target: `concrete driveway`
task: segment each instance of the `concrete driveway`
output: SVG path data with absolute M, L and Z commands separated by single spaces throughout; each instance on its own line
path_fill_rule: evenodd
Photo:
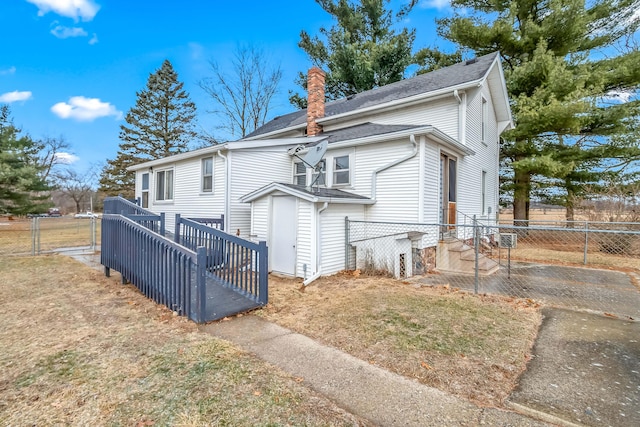
M 640 322 L 617 319 L 595 314 L 561 309 L 545 308 L 543 312 L 544 318 L 533 352 L 534 356 L 520 380 L 519 385 L 509 399 L 514 409 L 524 412 L 549 414 L 561 420 L 585 426 L 640 426 Z

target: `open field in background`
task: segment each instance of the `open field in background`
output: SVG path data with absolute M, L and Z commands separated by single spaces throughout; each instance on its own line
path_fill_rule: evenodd
M 221 425 L 366 425 L 292 378 L 223 341 L 199 332 L 194 324 L 149 301 L 133 287 L 120 285 L 118 278 L 108 278 L 69 258 L 57 255 L 35 257 L 0 257 L 0 312 L 3 326 L 0 334 L 0 425 L 116 425 L 139 426 L 162 425 L 200 426 Z
M 45 252 L 60 248 L 86 246 L 91 246 L 92 236 L 91 219 L 76 219 L 72 217 L 59 217 L 57 218 L 39 218 L 40 238 L 40 251 Z M 32 253 L 32 234 L 33 220 L 25 218 L 14 219 L 10 220 L 6 217 L 0 217 L 0 256 L 7 255 L 27 255 Z M 100 220 L 96 219 L 96 244 L 100 245 Z
M 258 314 L 283 326 L 340 349 L 361 359 L 483 405 L 500 406 L 515 386 L 519 375 L 524 371 L 541 319 L 537 305 L 531 301 L 497 296 L 474 295 L 445 286 L 431 287 L 379 277 L 363 276 L 357 273 L 351 275 L 343 274 L 319 279 L 304 289 L 299 281 L 270 276 L 269 289 L 270 304 Z

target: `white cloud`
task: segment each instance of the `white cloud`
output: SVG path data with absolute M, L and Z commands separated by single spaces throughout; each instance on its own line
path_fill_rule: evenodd
M 59 152 L 54 154 L 55 159 L 57 163 L 69 165 L 74 163 L 81 159 L 77 156 L 73 154 L 64 152 Z
M 420 3 L 420 7 L 427 9 L 428 8 L 434 8 L 440 10 L 444 9 L 450 6 L 450 0 L 425 0 Z
M 71 118 L 80 121 L 92 121 L 101 117 L 113 116 L 117 119 L 122 118 L 122 112 L 117 110 L 116 107 L 107 102 L 103 102 L 97 98 L 88 98 L 81 96 L 75 96 L 70 98 L 68 103 L 64 102 L 59 102 L 51 107 L 51 111 L 59 117 L 65 119 Z
M 0 70 L 0 75 L 4 75 L 15 74 L 16 70 L 16 67 L 14 66 L 11 67 L 7 69 L 4 69 Z
M 91 39 L 89 40 L 89 44 L 92 45 L 96 44 L 99 41 L 96 33 L 93 33 L 93 35 Z
M 25 101 L 31 99 L 33 93 L 29 91 L 13 91 L 0 95 L 0 102 L 5 103 L 9 103 L 21 101 Z
M 632 92 L 622 91 L 608 91 L 603 98 L 604 101 L 607 101 L 621 103 L 625 103 L 629 102 L 633 94 Z
M 80 18 L 84 21 L 91 21 L 100 9 L 100 6 L 96 4 L 93 0 L 26 0 L 38 7 L 38 15 L 42 16 L 51 11 L 59 15 L 71 18 L 76 21 Z
M 57 25 L 51 30 L 51 34 L 52 34 L 58 38 L 65 39 L 71 37 L 84 37 L 88 35 L 84 29 L 80 27 L 66 27 L 61 25 Z

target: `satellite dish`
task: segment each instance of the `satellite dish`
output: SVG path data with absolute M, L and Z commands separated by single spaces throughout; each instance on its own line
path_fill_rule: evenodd
M 310 149 L 306 154 L 301 160 L 309 167 L 314 168 L 318 164 L 325 154 L 328 147 L 328 140 L 323 140 L 318 144 Z

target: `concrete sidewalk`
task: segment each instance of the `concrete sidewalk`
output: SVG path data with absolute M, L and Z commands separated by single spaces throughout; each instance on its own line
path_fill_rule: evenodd
M 303 379 L 304 384 L 327 397 L 349 412 L 382 426 L 474 426 L 478 425 L 499 426 L 542 426 L 546 424 L 516 413 L 492 408 L 480 408 L 467 401 L 419 383 L 365 362 L 331 347 L 323 345 L 305 336 L 293 332 L 253 315 L 246 315 L 226 321 L 201 326 L 201 330 L 220 338 L 227 340 L 292 375 Z

